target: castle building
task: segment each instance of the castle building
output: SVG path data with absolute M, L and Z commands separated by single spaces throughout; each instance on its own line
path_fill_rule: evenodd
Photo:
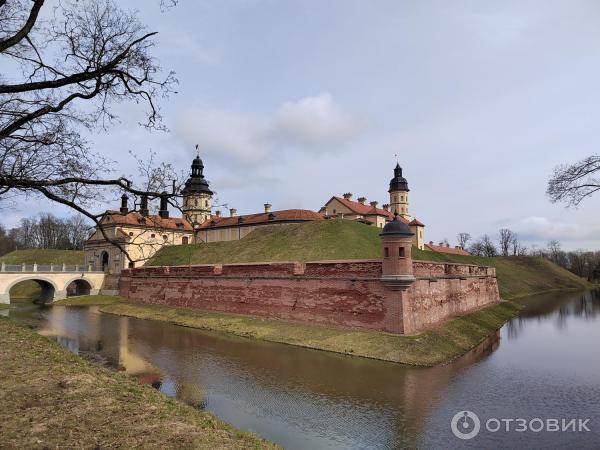
M 236 208 L 230 208 L 228 217 L 224 217 L 219 209 L 213 213 L 213 192 L 204 176 L 204 164 L 198 155 L 192 162 L 190 175 L 182 189 L 183 203 L 183 217 L 169 217 L 167 194 L 161 196 L 158 215 L 150 215 L 147 198 L 142 197 L 139 210 L 129 211 L 127 195 L 123 195 L 120 210 L 107 210 L 98 227 L 85 243 L 84 247 L 86 264 L 90 264 L 97 269 L 119 274 L 122 269 L 141 266 L 165 245 L 180 245 L 238 240 L 260 227 L 330 219 L 354 220 L 382 229 L 396 217 L 408 227 L 412 234 L 412 244 L 421 250 L 444 251 L 441 247 L 433 247 L 424 243 L 424 225 L 409 214 L 409 192 L 408 183 L 398 163 L 394 170 L 394 175 L 389 184 L 389 203 L 379 207 L 376 201 L 367 202 L 363 196 L 354 201 L 351 193 L 331 197 L 319 212 L 302 209 L 291 209 L 272 211 L 271 204 L 265 203 L 263 212 L 238 216 Z M 119 243 L 119 248 L 106 240 L 103 231 L 110 240 Z
M 359 221 L 382 229 L 387 223 L 392 221 L 397 214 L 403 222 L 409 226 L 413 235 L 413 245 L 422 250 L 425 249 L 425 238 L 424 231 L 425 225 L 415 218 L 411 217 L 409 213 L 409 194 L 408 182 L 403 176 L 401 167 L 398 163 L 394 170 L 394 175 L 389 184 L 389 204 L 385 204 L 379 209 L 377 201 L 372 201 L 367 205 L 365 196 L 352 201 L 353 193 L 345 193 L 342 197 L 334 196 L 319 211 L 327 218 L 340 218 Z

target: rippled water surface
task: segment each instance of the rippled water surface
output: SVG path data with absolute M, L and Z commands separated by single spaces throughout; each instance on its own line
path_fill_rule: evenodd
M 90 355 L 198 408 L 207 410 L 239 428 L 248 430 L 291 449 L 358 448 L 600 448 L 600 292 L 590 292 L 583 294 L 555 294 L 528 298 L 526 311 L 506 325 L 477 349 L 449 365 L 424 369 L 233 337 L 156 322 L 100 314 L 97 307 L 63 307 L 39 308 L 32 305 L 12 307 L 8 312 L 11 317 L 36 326 L 41 334 L 51 337 L 74 352 Z M 450 421 L 456 412 L 467 409 L 477 413 L 483 422 L 488 418 L 589 418 L 590 432 L 489 432 L 484 429 L 471 441 L 458 440 L 451 432 Z

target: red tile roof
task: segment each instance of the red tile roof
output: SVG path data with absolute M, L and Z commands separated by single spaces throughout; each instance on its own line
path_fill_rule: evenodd
M 240 225 L 251 225 L 287 222 L 300 222 L 307 221 L 324 220 L 323 215 L 313 211 L 298 209 L 290 209 L 286 210 L 275 211 L 268 213 L 261 213 L 228 217 L 218 217 L 214 215 L 208 220 L 201 225 L 200 229 L 206 229 L 228 227 L 232 227 Z
M 383 216 L 389 219 L 389 220 L 393 220 L 394 216 L 392 212 L 382 209 L 363 204 L 340 197 L 335 196 L 331 199 L 335 199 L 341 203 L 353 212 L 357 214 L 364 215 L 376 215 Z M 401 220 L 406 223 L 409 222 L 407 220 L 401 217 Z
M 415 218 L 416 219 L 414 219 L 408 224 L 411 225 L 422 226 L 424 227 L 425 225 Z
M 147 227 L 165 229 L 184 231 L 193 231 L 190 223 L 183 218 L 177 217 L 163 218 L 157 215 L 142 216 L 139 212 L 131 212 L 127 214 L 122 214 L 116 211 L 107 211 L 101 223 L 104 225 L 109 225 L 113 224 L 120 225 L 126 225 L 140 227 Z
M 426 250 L 429 250 L 434 252 L 441 253 L 460 255 L 468 256 L 471 254 L 465 250 L 461 248 L 450 247 L 430 244 L 431 243 L 425 243 L 424 246 Z

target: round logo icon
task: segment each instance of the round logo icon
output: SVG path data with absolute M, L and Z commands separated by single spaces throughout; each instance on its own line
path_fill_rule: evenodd
M 477 436 L 480 430 L 480 421 L 477 415 L 471 411 L 460 411 L 453 416 L 451 423 L 451 428 L 454 435 L 459 439 L 468 440 Z

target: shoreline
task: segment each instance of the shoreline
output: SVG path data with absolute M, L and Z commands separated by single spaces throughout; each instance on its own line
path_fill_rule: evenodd
M 131 377 L 111 370 L 77 355 L 53 341 L 9 318 L 0 317 L 0 333 L 2 340 L 0 351 L 0 372 L 11 375 L 0 379 L 0 389 L 3 407 L 0 416 L 0 428 L 4 445 L 22 448 L 104 448 L 109 447 L 162 449 L 175 446 L 181 448 L 280 448 L 275 445 L 248 432 L 238 430 L 210 413 L 198 410 L 141 383 Z
M 212 332 L 222 332 L 242 337 L 367 358 L 409 365 L 428 367 L 449 363 L 472 350 L 519 312 L 522 307 L 511 301 L 502 302 L 470 313 L 464 316 L 451 319 L 435 327 L 416 335 L 401 335 L 377 331 L 355 330 L 345 328 L 286 321 L 259 317 L 202 311 L 193 309 L 129 303 L 116 303 L 99 307 L 101 312 L 111 314 L 148 320 L 155 320 Z

